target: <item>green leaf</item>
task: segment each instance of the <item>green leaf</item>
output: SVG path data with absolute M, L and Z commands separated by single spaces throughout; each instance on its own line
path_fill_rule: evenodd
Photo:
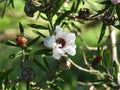
M 42 26 L 44 25 L 32 24 L 26 24 L 29 26 L 36 29 L 41 29 L 48 30 L 48 27 Z
M 55 26 L 60 24 L 62 20 L 70 14 L 70 11 L 64 11 L 66 12 L 62 14 L 58 17 L 56 21 Z
M 104 36 L 106 28 L 106 25 L 103 23 L 101 31 L 98 42 L 98 45 L 100 43 Z
M 5 4 L 2 12 L 2 17 L 3 19 L 6 9 L 7 5 L 7 1 L 9 0 L 5 0 Z
M 53 16 L 57 13 L 55 12 L 58 12 L 58 9 L 59 11 L 61 7 L 65 1 L 66 0 L 55 0 L 54 7 L 52 12 L 52 16 Z
M 39 62 L 34 58 L 33 60 L 36 65 L 41 69 L 47 73 L 47 69 Z
M 11 0 L 9 1 L 9 5 L 12 5 L 13 9 L 14 7 L 14 2 L 15 1 Z
M 116 28 L 120 30 L 120 25 L 115 25 L 117 26 L 113 26 Z
M 48 54 L 53 50 L 49 49 L 41 49 L 37 51 L 33 54 L 37 55 Z
M 120 25 L 120 6 L 118 4 L 116 7 L 116 12 L 118 17 L 119 23 Z
M 106 69 L 109 71 L 110 68 L 111 56 L 110 50 L 106 50 L 108 51 L 105 51 L 103 58 L 103 63 Z
M 90 8 L 96 11 L 98 11 L 99 10 L 97 6 L 95 6 L 94 2 L 93 4 L 90 2 L 89 1 L 91 0 L 87 1 L 89 0 L 84 0 L 86 4 L 87 3 L 88 4 Z
M 113 75 L 116 79 L 117 77 L 117 73 L 118 75 L 119 70 L 118 66 L 114 60 L 113 65 Z
M 46 83 L 51 86 L 54 90 L 64 90 L 56 84 L 52 82 L 48 81 Z
M 16 85 L 14 84 L 12 88 L 12 90 L 16 90 Z
M 26 90 L 29 90 L 30 84 L 29 86 L 29 81 L 27 81 L 26 84 Z
M 50 70 L 50 67 L 47 60 L 45 56 L 43 57 L 42 58 L 44 63 L 48 70 L 49 68 Z
M 57 77 L 56 80 L 64 84 L 65 82 L 65 80 L 63 78 L 59 77 Z
M 46 36 L 40 32 L 36 30 L 33 30 L 34 33 L 41 36 L 41 37 L 46 38 Z
M 106 5 L 111 4 L 111 2 L 107 0 L 97 0 L 96 2 L 100 4 L 105 4 Z
M 16 44 L 17 43 L 10 40 L 9 39 L 6 43 L 5 41 L 5 44 L 10 46 L 14 46 L 18 47 L 18 45 Z
M 23 35 L 24 35 L 24 29 L 21 23 L 22 22 L 19 22 L 20 34 Z
M 5 80 L 8 76 L 14 69 L 10 69 L 6 71 L 1 74 L 0 75 L 0 83 L 4 78 Z
M 28 47 L 32 45 L 38 41 L 40 37 L 39 35 L 38 37 L 37 37 L 29 42 L 28 43 L 27 45 Z

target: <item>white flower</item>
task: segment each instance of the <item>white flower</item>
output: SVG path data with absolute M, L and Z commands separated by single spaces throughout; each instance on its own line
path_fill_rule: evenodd
M 74 33 L 67 32 L 63 32 L 61 27 L 60 26 L 56 26 L 55 30 L 56 34 L 57 35 L 53 35 L 49 37 L 48 37 L 44 40 L 44 44 L 45 46 L 53 49 L 53 55 L 52 56 L 56 59 L 60 59 L 61 56 L 66 56 L 66 53 L 73 56 L 76 54 L 76 48 L 75 41 L 76 37 Z
M 111 2 L 115 5 L 120 3 L 120 0 L 111 0 Z

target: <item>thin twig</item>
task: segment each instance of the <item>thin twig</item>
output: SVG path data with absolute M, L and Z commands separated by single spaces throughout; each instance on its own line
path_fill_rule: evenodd
M 70 59 L 68 59 L 72 64 L 74 66 L 78 69 L 82 71 L 83 71 L 93 74 L 99 74 L 100 72 L 94 69 L 87 69 L 80 66 L 76 64 Z
M 111 26 L 109 26 L 109 30 L 110 42 L 110 46 L 112 58 L 111 59 L 111 64 L 110 69 L 112 73 L 113 65 L 114 60 L 118 66 L 120 65 L 118 61 L 117 54 L 116 40 L 116 38 L 115 29 Z

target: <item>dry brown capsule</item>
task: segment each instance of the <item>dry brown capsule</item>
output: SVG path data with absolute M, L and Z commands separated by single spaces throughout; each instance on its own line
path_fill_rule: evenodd
M 103 20 L 103 24 L 104 23 L 107 25 L 114 25 L 115 23 L 115 19 L 116 21 L 115 16 L 112 16 L 108 13 L 104 15 L 102 19 Z
M 34 76 L 35 78 L 35 73 L 33 69 L 28 67 L 27 67 L 23 69 L 22 68 L 21 75 L 21 79 L 25 81 L 29 81 L 33 80 Z
M 93 67 L 100 63 L 101 59 L 102 61 L 102 56 L 98 55 L 93 59 L 92 64 Z
M 28 17 L 33 17 L 35 12 L 37 11 L 37 7 L 35 6 L 31 0 L 28 0 L 25 4 L 24 11 Z
M 90 10 L 87 8 L 81 8 L 79 12 L 78 17 L 81 19 L 87 19 L 90 15 Z

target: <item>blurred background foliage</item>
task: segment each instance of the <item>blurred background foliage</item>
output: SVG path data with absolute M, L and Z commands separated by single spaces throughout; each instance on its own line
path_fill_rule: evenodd
M 28 39 L 28 41 L 33 40 L 31 39 L 37 37 L 37 35 L 31 31 L 35 29 L 28 26 L 28 24 L 38 24 L 46 26 L 48 22 L 40 18 L 37 19 L 39 12 L 36 12 L 34 16 L 35 17 L 27 17 L 24 11 L 25 0 L 14 0 L 14 9 L 11 5 L 11 4 L 7 6 L 3 17 L 0 18 L 0 42 L 3 42 L 9 40 L 15 41 L 16 38 L 19 33 L 19 22 L 21 22 L 23 26 L 25 31 L 25 35 Z M 78 85 L 78 81 L 84 82 L 86 83 L 91 81 L 96 80 L 97 76 L 96 76 L 92 74 L 77 70 L 76 68 L 72 66 L 70 70 L 64 70 L 58 75 L 66 82 L 64 82 L 59 86 L 64 90 L 88 90 L 89 86 L 86 86 L 79 84 Z M 9 55 L 12 55 L 20 51 L 20 48 L 16 47 L 9 46 L 5 45 L 2 43 L 0 43 L 0 72 L 3 72 L 9 69 L 14 68 L 15 68 L 11 74 L 10 73 L 9 78 L 14 80 L 15 79 L 20 75 L 20 65 L 19 67 L 20 62 L 20 58 L 10 58 L 11 56 Z M 82 24 L 75 22 L 78 26 L 81 31 L 81 36 L 86 43 L 90 46 L 92 47 L 96 47 L 97 45 L 97 43 L 101 29 L 102 24 L 99 22 L 94 21 L 90 22 L 84 21 L 86 22 Z M 28 62 L 24 65 L 26 66 L 29 66 L 33 68 L 35 70 L 36 76 L 34 81 L 37 81 L 41 79 L 46 73 L 38 66 L 40 65 L 37 66 L 35 62 L 31 61 L 25 61 Z M 79 65 L 85 67 L 82 55 L 82 50 L 78 49 L 77 50 L 77 54 L 73 57 L 71 57 L 72 60 Z M 86 54 L 89 61 L 87 61 L 91 63 L 93 59 L 93 56 L 97 54 L 97 51 L 89 50 L 85 50 Z M 32 50 L 32 53 L 42 47 L 41 46 L 40 44 L 42 40 L 40 39 L 35 45 L 31 46 Z M 119 44 L 120 42 L 119 37 L 120 39 L 120 34 L 118 30 L 116 29 L 117 38 L 118 56 L 120 58 L 119 54 L 120 52 L 120 46 Z M 25 83 L 20 83 L 18 86 L 17 84 L 18 90 L 24 90 L 27 88 L 26 87 Z M 73 0 L 73 2 L 72 1 L 69 3 L 65 3 L 63 8 L 67 7 L 68 8 L 65 8 L 69 10 L 73 4 L 73 3 L 76 0 Z M 84 5 L 81 3 L 78 10 L 81 8 L 85 7 L 86 8 L 90 8 L 90 10 L 94 12 L 93 8 L 90 7 L 93 7 L 87 4 Z M 6 2 L 1 2 L 0 5 L 0 15 L 2 16 L 5 3 Z M 54 63 L 56 63 L 53 59 L 49 59 L 52 61 L 48 61 L 50 65 L 50 67 L 53 67 Z M 81 46 L 82 43 L 81 42 L 79 38 L 77 38 L 76 42 L 77 46 Z M 42 56 L 37 56 L 37 62 L 41 62 L 42 64 Z M 102 7 L 100 4 L 94 3 L 94 0 L 90 0 L 93 1 L 94 4 L 98 9 Z M 40 31 L 45 35 L 48 36 L 49 33 L 47 31 L 43 30 Z M 101 88 L 103 87 L 99 85 L 97 90 L 104 90 Z M 105 36 L 108 36 L 108 31 L 106 30 Z M 74 21 L 69 20 L 69 22 L 68 24 Z M 42 84 L 41 87 L 44 87 L 44 84 Z M 63 29 L 68 29 L 65 27 L 63 27 Z M 103 41 L 107 40 L 106 39 L 105 37 Z M 70 28 L 74 29 L 76 28 L 72 27 Z M 57 16 L 53 17 L 56 19 Z M 47 58 L 52 58 L 48 56 Z M 5 0 L 8 1 L 10 0 Z M 77 12 L 79 11 L 74 11 Z M 55 82 L 58 83 L 60 82 Z

